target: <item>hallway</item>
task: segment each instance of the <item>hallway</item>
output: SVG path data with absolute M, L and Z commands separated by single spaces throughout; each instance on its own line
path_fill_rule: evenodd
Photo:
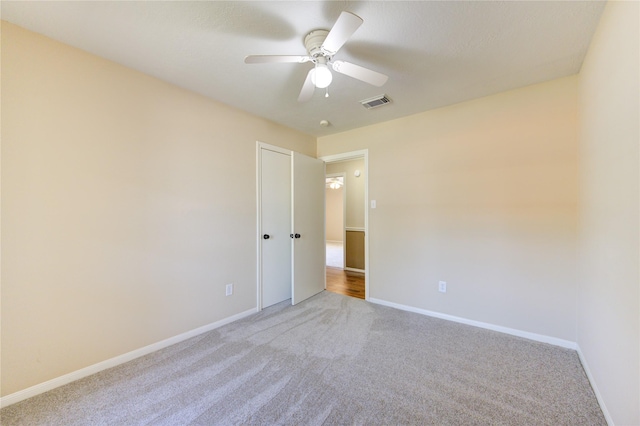
M 326 267 L 326 290 L 332 292 L 362 299 L 365 299 L 365 275 L 362 273 L 347 271 L 338 268 L 330 267 Z

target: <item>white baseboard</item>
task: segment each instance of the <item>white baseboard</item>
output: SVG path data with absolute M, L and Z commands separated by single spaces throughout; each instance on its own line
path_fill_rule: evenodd
M 344 267 L 343 269 L 347 271 L 363 273 L 363 275 L 366 271 L 364 269 L 360 269 L 348 267 Z
M 615 426 L 612 418 L 606 407 L 605 403 L 599 391 L 595 381 L 591 373 L 583 353 L 582 352 L 580 346 L 576 343 L 576 350 L 586 375 L 590 383 L 604 416 L 606 421 L 609 426 Z
M 577 343 L 553 337 L 538 334 L 500 326 L 468 319 L 409 306 L 374 298 L 369 298 L 370 302 L 402 310 L 421 314 L 473 326 L 508 334 L 558 346 L 570 349 L 576 349 Z
M 326 240 L 327 243 L 330 243 L 343 244 L 343 241 L 339 240 L 341 241 L 335 240 Z
M 64 385 L 107 369 L 124 363 L 175 344 L 243 318 L 257 312 L 256 308 L 254 308 L 240 313 L 161 341 L 135 350 L 78 370 L 19 391 L 0 398 L 0 408 L 5 407 Z

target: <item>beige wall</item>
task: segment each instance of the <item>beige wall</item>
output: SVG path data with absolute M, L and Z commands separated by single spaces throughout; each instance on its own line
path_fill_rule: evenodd
M 577 77 L 569 77 L 318 139 L 318 155 L 322 156 L 369 148 L 369 198 L 377 201 L 377 208 L 369 212 L 370 268 L 370 297 L 575 342 L 575 278 L 577 179 Z M 440 294 L 437 289 L 439 280 L 448 281 L 448 293 Z
M 326 165 L 326 174 L 345 172 L 346 208 L 346 227 L 364 228 L 365 224 L 364 206 L 365 190 L 365 180 L 364 159 L 353 160 L 330 163 Z M 357 170 L 361 171 L 360 177 L 355 177 L 353 173 Z
M 330 241 L 337 241 L 342 242 L 344 238 L 343 234 L 344 226 L 344 217 L 343 206 L 344 202 L 343 197 L 343 187 L 335 189 L 327 188 L 326 191 L 326 239 Z
M 639 236 L 640 208 L 640 148 L 640 45 L 639 40 L 640 4 L 636 2 L 608 2 L 580 73 L 580 177 L 581 197 L 579 229 L 580 270 L 578 292 L 578 333 L 577 340 L 597 388 L 615 425 L 640 425 L 640 240 Z
M 158 80 L 3 22 L 2 38 L 2 396 L 256 307 L 256 218 L 255 156 L 257 140 L 313 155 L 316 151 L 315 139 L 194 94 Z M 236 283 L 234 296 L 224 297 L 226 283 Z

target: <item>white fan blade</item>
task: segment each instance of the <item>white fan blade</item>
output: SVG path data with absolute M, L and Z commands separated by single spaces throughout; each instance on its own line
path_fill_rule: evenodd
M 332 64 L 333 69 L 337 72 L 362 81 L 375 86 L 379 87 L 385 84 L 388 79 L 388 76 L 366 68 L 348 62 L 340 61 L 334 61 Z
M 315 88 L 315 86 L 311 78 L 314 68 L 312 68 L 307 75 L 307 76 L 301 90 L 298 98 L 298 102 L 305 102 L 309 100 L 313 95 Z
M 360 17 L 349 12 L 343 11 L 327 36 L 321 47 L 325 51 L 332 55 L 336 53 L 356 30 L 362 25 L 363 21 Z
M 308 56 L 286 55 L 250 55 L 245 58 L 244 62 L 248 64 L 263 63 L 303 63 L 312 59 Z

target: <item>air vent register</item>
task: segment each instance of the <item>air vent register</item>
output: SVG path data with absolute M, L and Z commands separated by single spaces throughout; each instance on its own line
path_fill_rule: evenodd
M 368 99 L 360 101 L 360 102 L 365 108 L 370 109 L 376 108 L 387 104 L 391 102 L 390 98 L 389 98 L 385 95 L 381 95 Z

